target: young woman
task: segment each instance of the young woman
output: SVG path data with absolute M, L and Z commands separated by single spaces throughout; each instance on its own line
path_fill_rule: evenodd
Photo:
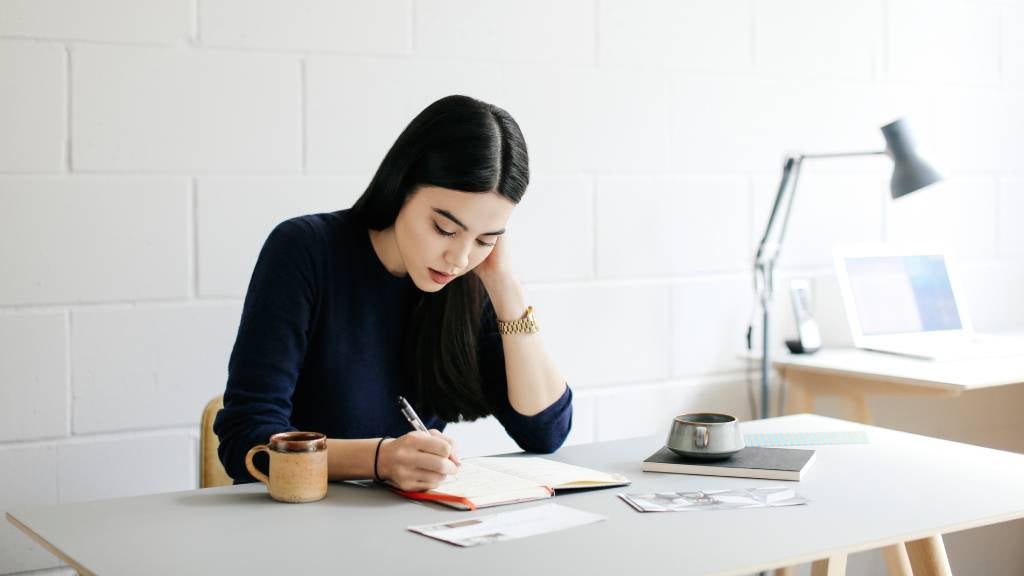
M 518 125 L 504 109 L 463 96 L 448 96 L 428 106 L 408 125 L 387 154 L 365 192 L 351 209 L 290 219 L 277 226 L 264 243 L 247 292 L 236 342 L 231 357 L 223 408 L 213 424 L 220 441 L 220 459 L 235 482 L 253 482 L 244 465 L 246 451 L 278 432 L 293 430 L 321 431 L 327 435 L 330 479 L 377 478 L 409 491 L 432 489 L 460 466 L 452 440 L 440 433 L 446 423 L 494 414 L 521 449 L 548 454 L 560 446 L 571 428 L 572 394 L 542 344 L 535 319 L 509 262 L 505 233 L 507 221 L 526 189 L 529 177 L 527 149 Z M 397 403 L 401 394 L 413 405 L 431 432 L 412 432 Z M 266 471 L 266 460 L 257 455 L 256 466 Z

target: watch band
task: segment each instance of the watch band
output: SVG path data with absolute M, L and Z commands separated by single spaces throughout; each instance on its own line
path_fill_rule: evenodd
M 529 305 L 524 315 L 519 319 L 509 322 L 498 320 L 498 324 L 499 332 L 503 335 L 536 333 L 540 330 L 539 326 L 535 319 L 533 314 L 534 310 L 532 306 Z

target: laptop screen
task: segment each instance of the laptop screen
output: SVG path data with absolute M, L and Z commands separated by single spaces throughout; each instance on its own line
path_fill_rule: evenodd
M 943 255 L 902 255 L 898 256 L 881 256 L 847 257 L 845 263 L 848 280 L 863 335 L 878 335 L 963 329 Z

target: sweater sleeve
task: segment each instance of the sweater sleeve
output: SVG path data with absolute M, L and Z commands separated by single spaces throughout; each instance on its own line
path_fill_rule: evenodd
M 511 406 L 508 396 L 504 351 L 493 308 L 488 300 L 483 313 L 479 342 L 479 362 L 483 388 L 488 399 L 494 408 L 494 414 L 509 435 L 524 451 L 538 453 L 551 453 L 557 450 L 565 440 L 572 426 L 572 392 L 568 385 L 562 396 L 540 412 L 531 416 L 522 415 Z
M 224 407 L 215 418 L 214 429 L 220 440 L 218 453 L 227 473 L 238 483 L 255 481 L 246 468 L 244 459 L 247 452 L 254 445 L 266 443 L 272 434 L 296 429 L 290 423 L 293 394 L 306 351 L 312 319 L 315 296 L 314 266 L 311 252 L 309 223 L 294 219 L 282 223 L 271 232 L 260 253 L 247 291 L 236 341 L 229 362 Z M 266 474 L 266 455 L 261 453 L 253 461 Z

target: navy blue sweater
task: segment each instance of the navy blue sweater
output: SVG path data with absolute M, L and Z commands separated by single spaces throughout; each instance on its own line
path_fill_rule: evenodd
M 419 293 L 409 278 L 390 275 L 375 253 L 366 230 L 346 210 L 291 219 L 278 225 L 266 240 L 250 281 L 235 345 L 231 355 L 223 409 L 218 413 L 213 427 L 220 440 L 219 454 L 226 471 L 237 482 L 253 482 L 244 464 L 245 453 L 254 445 L 267 442 L 271 434 L 292 430 L 320 431 L 330 438 L 353 439 L 403 435 L 411 430 L 396 405 L 399 394 L 415 399 L 401 376 L 399 354 L 409 301 Z M 518 413 L 509 405 L 503 350 L 492 307 L 487 302 L 479 342 L 481 385 L 495 415 L 518 445 L 526 451 L 548 453 L 558 449 L 571 428 L 572 394 L 569 389 L 547 409 L 530 417 Z M 428 427 L 443 430 L 445 424 L 431 413 L 419 414 Z M 256 465 L 266 471 L 265 455 L 257 454 Z

